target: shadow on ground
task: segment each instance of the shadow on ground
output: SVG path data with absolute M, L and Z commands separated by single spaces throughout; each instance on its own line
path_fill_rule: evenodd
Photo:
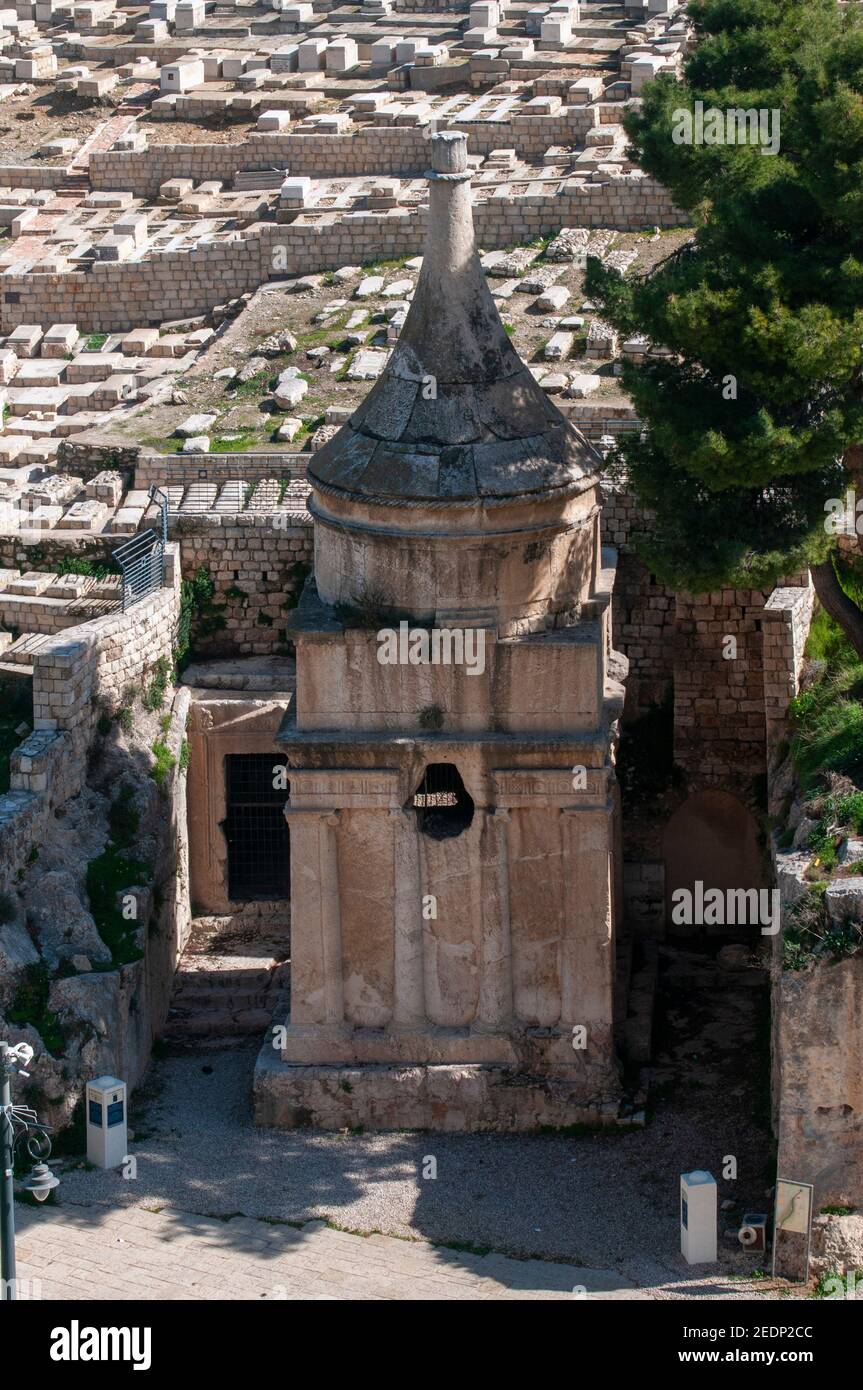
M 741 1280 L 758 1265 L 753 1258 L 721 1244 L 719 1265 L 689 1270 L 679 1255 L 678 1200 L 679 1172 L 703 1166 L 718 1177 L 720 1202 L 736 1202 L 729 1225 L 748 1209 L 767 1209 L 770 1147 L 764 1112 L 766 1068 L 766 976 L 760 969 L 729 974 L 715 963 L 719 942 L 706 947 L 663 948 L 653 1107 L 646 1129 L 567 1135 L 338 1134 L 257 1129 L 251 1124 L 250 1089 L 257 1044 L 171 1055 L 154 1062 L 132 1110 L 137 1177 L 77 1168 L 64 1174 L 60 1202 L 77 1206 L 82 1224 L 92 1224 L 97 1213 L 88 1204 L 169 1209 L 178 1234 L 194 1223 L 190 1213 L 211 1218 L 207 1228 L 223 1243 L 241 1248 L 250 1238 L 244 1216 L 284 1225 L 285 1244 L 303 1240 L 302 1224 L 321 1219 L 342 1230 L 427 1240 L 437 1245 L 442 1265 L 475 1267 L 475 1256 L 497 1251 L 523 1260 L 529 1288 L 532 1259 L 559 1261 L 594 1273 L 599 1288 L 636 1286 L 661 1291 L 659 1297 L 746 1296 Z M 737 1160 L 737 1180 L 720 1178 L 730 1156 Z

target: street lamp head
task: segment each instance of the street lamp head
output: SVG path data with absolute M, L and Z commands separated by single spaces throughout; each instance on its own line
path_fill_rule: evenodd
M 59 1185 L 59 1180 L 45 1163 L 37 1163 L 22 1184 L 24 1189 L 32 1194 L 38 1202 L 44 1202 L 51 1191 Z

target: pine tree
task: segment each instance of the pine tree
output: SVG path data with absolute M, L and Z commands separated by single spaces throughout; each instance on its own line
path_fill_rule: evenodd
M 651 568 L 673 587 L 700 592 L 726 585 L 760 587 L 810 565 L 819 599 L 863 658 L 863 613 L 840 582 L 848 562 L 838 557 L 834 514 L 850 487 L 861 502 L 857 522 L 863 531 L 863 28 L 859 5 L 838 6 L 835 0 L 691 0 L 699 40 L 678 79 L 662 74 L 624 118 L 633 158 L 668 188 L 677 206 L 691 215 L 695 235 L 643 277 L 625 277 L 590 260 L 586 290 L 624 334 L 643 333 L 669 353 L 624 368 L 623 383 L 647 429 L 624 437 L 617 453 L 641 502 L 655 512 L 655 524 L 639 545 Z M 779 131 L 778 152 L 768 153 L 763 143 L 686 143 L 688 115 L 694 119 L 700 111 L 762 111 Z

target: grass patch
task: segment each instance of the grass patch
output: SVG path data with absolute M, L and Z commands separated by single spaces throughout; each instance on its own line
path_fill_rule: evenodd
M 830 793 L 811 804 L 812 809 L 816 809 L 819 817 L 815 828 L 810 835 L 807 847 L 815 852 L 814 868 L 830 872 L 837 868 L 839 847 L 848 830 L 858 834 L 863 830 L 863 792 L 854 790 Z
M 172 436 L 147 436 L 142 439 L 142 443 L 154 452 L 160 454 L 181 454 L 185 440 Z
M 790 711 L 793 731 L 792 754 L 803 788 L 811 788 L 824 773 L 833 772 L 859 781 L 863 776 L 863 665 L 855 660 L 838 666 L 814 682 L 791 702 Z
M 47 967 L 40 962 L 27 966 L 6 1016 L 9 1022 L 34 1027 L 39 1034 L 47 1050 L 54 1055 L 62 1053 L 66 1044 L 66 1035 L 57 1015 L 48 1009 L 48 999 L 51 983 Z
M 93 333 L 86 338 L 83 350 L 87 352 L 96 352 L 101 350 L 107 340 L 108 335 L 103 333 Z
M 400 258 L 388 260 L 382 260 L 364 263 L 362 267 L 363 272 L 367 275 L 375 275 L 382 274 L 386 272 L 404 268 L 408 260 L 413 259 L 413 255 L 407 255 Z
M 109 809 L 108 818 L 111 840 L 120 849 L 128 849 L 133 842 L 139 828 L 140 816 L 134 805 L 134 788 L 127 783 L 121 786 Z
M 108 563 L 77 556 L 72 556 L 59 562 L 55 572 L 60 576 L 71 575 L 90 577 L 100 580 L 107 578 L 118 573 Z
M 117 896 L 134 886 L 149 883 L 150 871 L 147 865 L 126 855 L 119 846 L 111 842 L 99 856 L 88 863 L 86 877 L 86 887 L 92 915 L 102 939 L 112 952 L 111 964 L 93 967 L 99 970 L 111 970 L 140 959 L 143 953 L 136 943 L 137 920 L 125 918 L 117 902 Z
M 181 671 L 191 658 L 194 641 L 205 641 L 226 627 L 224 615 L 225 605 L 214 602 L 215 584 L 208 567 L 201 565 L 191 580 L 182 581 L 180 612 L 174 655 L 177 671 Z
M 172 671 L 171 663 L 168 657 L 162 656 L 154 664 L 152 678 L 142 698 L 142 703 L 147 712 L 155 712 L 163 707 Z
M 11 678 L 0 681 L 0 795 L 10 790 L 10 770 L 11 754 L 21 743 L 24 737 L 15 731 L 23 722 L 32 727 L 33 716 L 32 679 Z
M 839 960 L 856 953 L 863 944 L 863 931 L 860 924 L 850 921 L 834 925 L 828 917 L 824 900 L 826 883 L 820 882 L 812 885 L 808 893 L 792 906 L 788 913 L 788 924 L 783 932 L 782 945 L 782 965 L 784 970 L 799 971 L 826 957 Z
M 245 452 L 258 445 L 262 442 L 259 434 L 255 431 L 247 431 L 231 437 L 223 436 L 217 436 L 211 440 L 210 453 L 218 453 Z
M 153 744 L 151 750 L 155 759 L 154 765 L 150 770 L 150 775 L 160 789 L 164 790 L 170 773 L 176 765 L 177 761 L 166 744 L 163 740 L 156 740 Z

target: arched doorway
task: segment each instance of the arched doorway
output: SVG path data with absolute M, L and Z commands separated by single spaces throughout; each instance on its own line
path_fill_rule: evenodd
M 769 882 L 766 862 L 759 840 L 758 824 L 754 816 L 738 798 L 726 791 L 708 790 L 693 794 L 673 814 L 663 832 L 663 853 L 665 868 L 667 930 L 672 935 L 693 935 L 705 930 L 708 934 L 723 935 L 730 931 L 726 924 L 681 923 L 672 916 L 676 890 L 685 889 L 697 899 L 699 882 L 705 894 L 709 889 L 740 892 L 767 887 Z M 739 923 L 729 928 L 736 934 L 758 933 L 758 925 L 740 927 Z

